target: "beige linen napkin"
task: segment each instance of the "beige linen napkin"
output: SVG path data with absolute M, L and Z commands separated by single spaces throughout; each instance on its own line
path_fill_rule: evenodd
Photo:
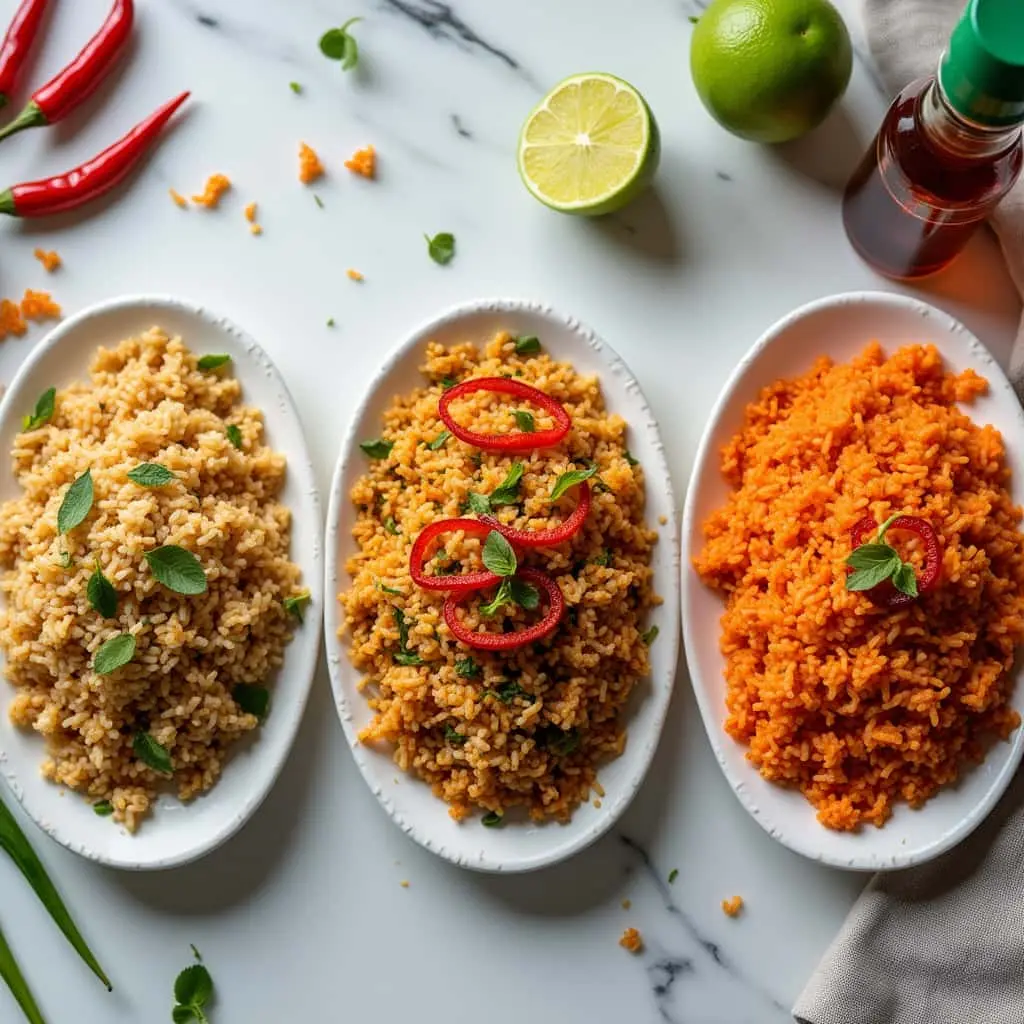
M 1019 773 L 1010 790 L 984 825 L 965 843 L 928 866 L 876 876 L 867 887 L 795 1005 L 793 1015 L 804 1024 L 1024 1024 L 1024 774 Z M 962 0 L 866 0 L 865 13 L 870 46 L 884 80 L 893 93 L 912 80 L 934 71 L 941 52 L 964 5 Z M 1024 292 L 1024 184 L 1018 184 L 992 219 L 1014 281 Z M 1024 400 L 1024 326 L 1012 350 L 1010 375 Z

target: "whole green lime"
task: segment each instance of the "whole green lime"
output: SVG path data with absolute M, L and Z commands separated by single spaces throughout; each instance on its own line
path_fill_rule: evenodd
M 818 125 L 845 91 L 852 71 L 852 51 L 849 33 L 837 9 L 827 0 L 713 0 L 697 23 L 692 35 L 690 56 L 691 72 L 697 92 L 709 112 L 723 127 L 745 139 L 775 144 L 796 138 Z

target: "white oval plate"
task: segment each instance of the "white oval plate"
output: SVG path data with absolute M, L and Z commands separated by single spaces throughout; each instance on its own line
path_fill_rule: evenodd
M 13 727 L 5 710 L 15 690 L 0 678 L 0 768 L 16 796 L 39 827 L 73 852 L 113 867 L 132 870 L 167 868 L 192 861 L 223 843 L 247 821 L 270 790 L 291 748 L 309 693 L 320 645 L 321 617 L 314 612 L 296 631 L 272 688 L 272 710 L 257 736 L 232 750 L 220 781 L 206 794 L 185 805 L 171 795 L 161 796 L 136 834 L 94 814 L 86 800 L 43 779 L 39 769 L 46 754 L 43 740 L 34 732 Z M 98 346 L 111 345 L 156 325 L 180 336 L 192 351 L 231 354 L 231 371 L 242 384 L 244 402 L 263 410 L 268 444 L 287 457 L 288 467 L 281 501 L 292 510 L 291 558 L 302 568 L 304 585 L 310 588 L 314 609 L 322 603 L 321 530 L 320 501 L 299 418 L 285 384 L 267 354 L 239 327 L 199 306 L 167 297 L 135 296 L 95 304 L 59 325 L 35 348 L 14 379 L 0 406 L 0 501 L 19 494 L 8 454 L 22 417 L 46 388 L 86 379 L 89 362 Z
M 622 813 L 640 785 L 654 753 L 671 694 L 678 653 L 678 539 L 674 532 L 675 504 L 659 431 L 639 386 L 619 356 L 587 327 L 542 305 L 524 300 L 474 301 L 451 310 L 410 333 L 386 361 L 354 415 L 342 447 L 330 492 L 325 547 L 325 632 L 329 669 L 339 715 L 356 763 L 377 799 L 398 826 L 425 848 L 461 866 L 489 872 L 523 872 L 565 859 L 600 837 Z M 578 807 L 568 825 L 509 822 L 503 829 L 484 829 L 476 817 L 459 824 L 449 817 L 446 806 L 421 780 L 401 774 L 388 752 L 362 745 L 356 735 L 373 717 L 357 686 L 362 676 L 347 660 L 347 641 L 337 636 L 344 619 L 337 597 L 349 584 L 344 562 L 356 549 L 351 535 L 355 513 L 347 495 L 367 466 L 358 441 L 379 435 L 382 413 L 395 395 L 406 393 L 424 383 L 418 368 L 428 339 L 452 344 L 468 340 L 484 343 L 500 330 L 537 336 L 552 357 L 570 362 L 579 373 L 598 375 L 608 410 L 622 415 L 629 424 L 629 448 L 644 466 L 647 488 L 647 521 L 660 532 L 654 550 L 655 588 L 665 602 L 651 613 L 650 622 L 660 628 L 651 650 L 651 677 L 637 688 L 627 707 L 628 739 L 624 755 L 601 768 L 600 780 L 607 793 L 599 810 L 588 804 Z M 663 515 L 667 525 L 657 525 Z
M 1003 434 L 1010 466 L 1024 467 L 1024 412 L 1005 376 L 985 347 L 957 320 L 927 304 L 898 294 L 859 292 L 826 298 L 803 306 L 770 328 L 746 355 L 725 386 L 700 443 L 685 503 L 682 545 L 686 560 L 682 578 L 683 633 L 690 676 L 708 736 L 722 769 L 743 805 L 772 837 L 806 857 L 841 868 L 869 871 L 901 868 L 931 860 L 966 837 L 986 816 L 1012 779 L 1024 748 L 1024 729 L 1018 729 L 1009 742 L 995 743 L 982 765 L 967 770 L 959 785 L 943 790 L 917 811 L 899 803 L 885 827 L 863 826 L 859 833 L 834 832 L 817 823 L 814 807 L 799 793 L 765 781 L 745 756 L 747 748 L 725 734 L 724 659 L 719 650 L 721 597 L 701 583 L 691 564 L 702 543 L 702 523 L 711 512 L 724 503 L 730 490 L 719 469 L 719 450 L 741 425 L 745 406 L 770 382 L 806 372 L 815 358 L 825 355 L 840 363 L 852 359 L 872 340 L 878 340 L 887 354 L 904 344 L 930 342 L 938 348 L 950 370 L 974 369 L 989 381 L 990 393 L 964 408 L 977 424 L 991 423 Z M 1014 502 L 1024 504 L 1024 475 L 1015 471 L 1011 486 Z M 1018 684 L 1011 702 L 1024 713 L 1024 694 Z

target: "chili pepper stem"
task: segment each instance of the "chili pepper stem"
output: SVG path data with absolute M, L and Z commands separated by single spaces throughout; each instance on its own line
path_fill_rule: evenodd
M 40 1010 L 5 938 L 0 930 L 0 975 L 7 985 L 16 1001 L 22 1010 L 29 1024 L 46 1024 Z
M 0 141 L 21 131 L 30 128 L 43 126 L 48 123 L 44 113 L 34 101 L 30 101 L 23 109 L 15 119 L 0 129 Z

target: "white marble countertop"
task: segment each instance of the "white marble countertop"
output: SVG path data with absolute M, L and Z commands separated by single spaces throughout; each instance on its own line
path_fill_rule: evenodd
M 0 294 L 48 286 L 69 312 L 117 294 L 159 292 L 197 299 L 242 323 L 276 359 L 299 404 L 324 492 L 349 410 L 375 366 L 402 333 L 446 305 L 477 296 L 541 298 L 586 320 L 613 344 L 637 373 L 661 422 L 680 497 L 706 414 L 731 368 L 764 327 L 801 302 L 842 290 L 888 287 L 857 260 L 842 234 L 836 193 L 885 107 L 862 57 L 843 107 L 812 137 L 783 149 L 758 148 L 725 134 L 704 112 L 689 81 L 688 46 L 695 0 L 520 0 L 516 3 L 421 0 L 139 0 L 135 44 L 109 84 L 65 125 L 12 138 L 0 147 L 2 176 L 14 181 L 64 169 L 97 151 L 182 87 L 195 92 L 187 113 L 120 198 L 48 222 L 3 224 Z M 381 812 L 347 754 L 322 670 L 292 758 L 266 804 L 234 841 L 189 868 L 149 875 L 119 874 L 80 860 L 26 826 L 116 987 L 106 995 L 63 941 L 9 862 L 0 859 L 0 921 L 52 1024 L 137 1024 L 170 1020 L 172 978 L 189 962 L 189 942 L 200 947 L 219 987 L 214 1024 L 368 1020 L 514 1024 L 524 1021 L 726 1024 L 780 1023 L 864 880 L 806 862 L 772 842 L 736 802 L 712 757 L 683 671 L 659 752 L 643 791 L 614 832 L 566 865 L 525 877 L 480 877 L 445 864 L 406 840 Z M 521 119 L 546 88 L 568 73 L 610 70 L 639 86 L 659 119 L 665 152 L 655 191 L 614 219 L 593 223 L 556 216 L 532 200 L 518 182 L 513 151 Z M 1004 357 L 1019 308 L 993 242 L 986 236 L 924 295 L 961 318 Z M 38 83 L 78 48 L 104 17 L 108 0 L 59 2 L 30 77 Z M 348 76 L 319 54 L 321 31 L 358 13 L 363 63 Z M 166 189 L 194 192 L 214 170 L 230 174 L 235 189 L 215 213 L 175 208 Z M 296 179 L 298 141 L 313 144 L 329 167 L 320 209 Z M 379 149 L 380 179 L 363 182 L 342 169 L 342 160 L 367 142 Z M 459 253 L 448 269 L 429 262 L 422 235 L 454 231 Z M 0 345 L 0 379 L 8 380 L 42 331 Z M 67 265 L 47 278 L 31 255 L 36 244 L 59 250 Z M 647 950 L 634 958 L 616 944 L 629 924 L 641 929 Z M 264 236 L 250 237 L 241 210 L 258 200 Z M 721 914 L 721 898 L 742 894 L 748 909 L 735 921 Z M 9 995 L 0 988 L 0 1021 L 20 1019 Z M 367 275 L 360 286 L 345 278 L 348 266 Z M 857 39 L 856 0 L 844 0 Z

